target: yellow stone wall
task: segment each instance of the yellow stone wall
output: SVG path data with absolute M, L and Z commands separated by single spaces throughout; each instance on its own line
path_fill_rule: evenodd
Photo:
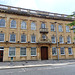
M 41 37 L 41 32 L 40 34 L 39 30 L 41 27 L 41 23 L 44 22 L 45 22 L 46 26 L 46 28 L 48 28 L 49 33 L 45 35 L 49 36 L 48 37 L 51 42 L 51 36 L 54 35 L 56 36 L 56 32 L 51 32 L 51 27 L 50 25 L 55 23 L 53 22 L 57 22 L 57 27 L 58 41 L 59 43 L 59 37 L 61 34 L 64 38 L 64 42 L 67 42 L 67 37 L 68 35 L 71 36 L 71 42 L 73 43 L 73 41 L 74 43 L 73 38 L 75 35 L 73 32 L 74 31 L 66 32 L 66 24 L 72 22 L 70 21 L 56 20 L 43 18 L 37 17 L 28 16 L 24 16 L 12 14 L 0 13 L 0 19 L 3 18 L 5 19 L 6 23 L 6 27 L 2 28 L 0 28 L 0 34 L 1 32 L 5 34 L 5 40 L 3 41 L 9 41 L 10 39 L 10 35 L 13 31 L 15 35 L 16 33 L 16 42 L 19 41 L 21 41 L 21 34 L 25 33 L 27 38 L 28 39 L 25 41 L 28 41 L 26 42 L 31 41 L 31 35 L 34 34 L 36 35 L 36 41 L 37 43 L 38 42 L 40 37 Z M 16 47 L 16 56 L 14 57 L 14 61 L 29 60 L 41 60 L 41 47 L 43 46 L 47 46 L 48 48 L 48 59 L 57 59 L 57 56 L 53 56 L 52 53 L 52 47 L 56 47 L 56 44 L 39 44 L 39 45 L 36 43 L 34 44 L 30 43 L 31 44 L 26 43 L 22 44 L 24 43 L 7 43 L 3 42 L 5 43 L 0 43 L 0 47 L 3 46 L 4 48 L 3 61 L 11 61 L 11 58 L 9 56 L 9 47 Z M 64 44 L 60 44 L 59 47 L 64 47 L 65 47 L 65 55 L 61 55 L 60 52 L 60 48 L 59 49 L 59 59 L 74 59 L 75 57 L 75 44 Z M 20 57 L 20 47 L 26 47 L 26 52 L 27 56 L 22 57 L 21 55 Z M 16 20 L 17 24 L 17 27 L 15 28 L 10 28 L 10 23 L 12 19 Z M 22 20 L 25 20 L 27 24 L 27 29 L 25 30 L 21 29 L 21 24 Z M 37 51 L 37 55 L 35 56 L 31 56 L 31 47 L 36 47 Z M 33 20 L 36 24 L 36 30 L 31 30 L 31 22 L 33 22 Z M 68 47 L 72 47 L 73 55 L 68 55 Z M 63 27 L 63 32 L 59 32 L 58 30 L 58 26 L 60 23 Z

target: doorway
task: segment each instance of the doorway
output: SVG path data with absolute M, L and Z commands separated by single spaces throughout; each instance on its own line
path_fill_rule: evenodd
M 48 47 L 41 47 L 41 60 L 48 60 Z

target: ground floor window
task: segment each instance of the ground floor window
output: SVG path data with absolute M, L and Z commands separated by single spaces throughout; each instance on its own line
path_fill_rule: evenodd
M 26 48 L 25 47 L 21 47 L 20 50 L 20 55 L 22 56 L 26 56 Z
M 61 47 L 60 49 L 61 55 L 64 55 L 65 54 L 64 47 Z
M 68 51 L 69 55 L 72 55 L 72 48 L 70 47 L 69 46 Z
M 15 55 L 15 47 L 10 47 L 9 50 L 9 55 L 10 57 L 14 57 Z
M 31 56 L 36 56 L 36 49 L 37 48 L 33 47 L 31 49 Z
M 52 55 L 57 55 L 56 47 L 52 47 Z

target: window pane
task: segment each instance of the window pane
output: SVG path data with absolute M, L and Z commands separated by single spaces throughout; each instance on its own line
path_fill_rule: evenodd
M 3 42 L 4 40 L 4 34 L 0 34 L 0 42 Z
M 61 54 L 65 54 L 64 47 L 62 47 L 61 49 L 60 47 L 61 53 Z
M 55 55 L 57 54 L 56 47 L 52 47 L 52 54 Z
M 21 25 L 21 29 L 26 29 L 26 22 L 24 21 L 22 21 Z
M 53 36 L 51 37 L 52 43 L 53 43 L 57 42 L 55 40 L 55 36 Z
M 66 26 L 66 32 L 70 32 L 69 26 Z
M 32 35 L 31 38 L 31 42 L 36 42 L 36 39 L 35 35 Z
M 42 35 L 42 38 L 45 39 L 46 39 L 46 35 Z
M 31 30 L 36 30 L 36 25 L 33 21 L 31 24 Z
M 20 51 L 20 55 L 26 55 L 26 48 L 21 48 Z
M 51 31 L 55 31 L 54 25 L 51 25 Z
M 26 42 L 26 35 L 21 35 L 21 42 Z
M 62 32 L 62 25 L 59 25 L 59 32 Z
M 15 42 L 16 40 L 16 35 L 14 34 L 10 34 L 10 42 Z
M 71 39 L 68 35 L 67 39 L 67 43 L 71 43 Z
M 45 28 L 45 23 L 42 23 L 41 26 L 41 28 Z
M 11 28 L 16 28 L 16 22 L 17 21 L 13 20 L 11 22 Z
M 6 20 L 2 19 L 0 21 L 0 27 L 5 27 L 5 21 Z
M 9 56 L 13 56 L 11 57 L 15 56 L 15 47 L 10 47 L 9 50 Z
M 72 54 L 72 48 L 68 48 L 68 53 L 71 54 Z
M 61 35 L 59 38 L 60 43 L 63 43 L 63 37 Z
M 31 48 L 31 55 L 36 55 L 36 48 Z

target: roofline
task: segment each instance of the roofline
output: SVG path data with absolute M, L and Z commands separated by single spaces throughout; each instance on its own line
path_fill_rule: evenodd
M 0 12 L 4 13 L 2 12 L 6 13 L 15 14 L 21 15 L 32 16 L 44 18 L 46 18 L 56 19 L 59 20 L 57 19 L 62 20 L 74 21 L 75 19 L 75 17 L 71 18 L 68 18 L 69 15 L 63 14 L 61 14 L 49 12 L 37 10 L 26 9 L 24 8 L 16 7 L 5 5 L 0 4 Z

